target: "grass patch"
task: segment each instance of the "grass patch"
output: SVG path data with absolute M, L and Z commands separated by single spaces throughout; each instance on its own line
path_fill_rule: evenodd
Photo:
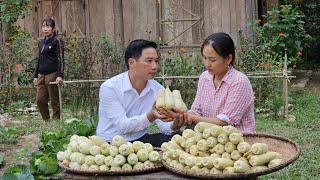
M 43 121 L 40 116 L 35 116 L 30 118 L 30 116 L 28 119 L 28 116 L 17 116 L 13 117 L 17 120 L 19 120 L 23 121 L 23 126 L 20 126 L 19 129 L 20 134 L 35 134 L 40 135 L 44 132 L 48 132 L 49 131 L 62 129 L 64 125 L 63 121 L 59 120 L 50 120 L 47 122 Z
M 264 118 L 260 116 L 256 117 L 257 132 L 266 132 L 266 133 L 279 135 L 290 139 L 298 143 L 301 149 L 301 154 L 299 158 L 292 164 L 285 168 L 277 172 L 266 175 L 259 178 L 262 179 L 319 179 L 320 167 L 320 155 L 319 157 L 320 149 L 320 130 L 319 132 L 320 123 L 319 119 L 320 115 L 320 98 L 316 95 L 306 90 L 301 90 L 297 91 L 292 91 L 290 95 L 291 103 L 295 106 L 294 110 L 291 114 L 296 117 L 296 122 L 289 122 L 285 120 L 273 118 Z

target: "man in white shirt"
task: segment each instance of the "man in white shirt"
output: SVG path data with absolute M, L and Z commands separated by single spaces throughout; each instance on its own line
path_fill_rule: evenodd
M 158 147 L 163 143 L 161 142 L 169 141 L 173 132 L 185 124 L 183 115 L 177 113 L 165 111 L 155 109 L 154 104 L 159 89 L 164 89 L 163 86 L 154 80 L 159 65 L 158 56 L 156 49 L 157 45 L 153 42 L 140 39 L 131 42 L 128 46 L 125 53 L 125 61 L 128 71 L 127 71 L 109 79 L 101 85 L 99 96 L 99 122 L 97 128 L 97 135 L 102 137 L 107 141 L 111 141 L 114 135 L 120 135 L 124 137 L 129 141 L 139 140 L 144 142 L 148 142 Z M 161 134 L 148 134 L 147 130 L 149 126 L 154 120 L 160 130 Z

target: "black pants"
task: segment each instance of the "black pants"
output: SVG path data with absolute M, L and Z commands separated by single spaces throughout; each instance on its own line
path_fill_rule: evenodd
M 140 138 L 135 141 L 140 141 L 144 143 L 149 143 L 153 145 L 155 147 L 161 147 L 161 145 L 163 142 L 167 142 L 170 141 L 173 135 L 167 135 L 159 133 L 155 134 L 148 134 L 148 133 L 146 134 Z

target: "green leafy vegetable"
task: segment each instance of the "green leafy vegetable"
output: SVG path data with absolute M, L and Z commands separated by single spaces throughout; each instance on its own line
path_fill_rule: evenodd
M 87 136 L 94 135 L 95 133 L 95 129 L 92 125 L 91 122 L 81 122 L 83 121 L 79 122 L 75 122 L 75 121 L 71 123 L 70 123 L 68 127 L 68 133 L 71 134 L 76 134 L 82 136 Z
M 31 171 L 32 169 L 33 174 L 37 174 L 48 175 L 56 173 L 58 170 L 59 169 L 57 159 L 55 158 L 55 154 L 46 154 L 42 152 L 38 151 L 37 151 L 33 153 L 32 154 L 30 161 Z
M 34 176 L 31 173 L 30 169 L 25 165 L 15 165 L 8 168 L 7 168 L 2 177 L 2 179 L 7 180 L 34 180 Z

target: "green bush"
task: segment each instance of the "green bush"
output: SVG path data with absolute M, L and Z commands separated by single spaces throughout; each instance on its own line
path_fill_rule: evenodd
M 19 17 L 29 12 L 32 7 L 31 0 L 1 0 L 0 3 L 0 9 L 1 13 L 0 18 L 0 23 L 4 22 L 9 23 L 13 23 L 17 21 Z
M 244 37 L 240 31 L 240 41 L 241 47 L 238 52 L 242 61 L 238 65 L 246 71 L 265 71 L 280 70 L 283 66 L 285 53 L 287 53 L 288 59 L 288 68 L 295 68 L 297 63 L 302 61 L 302 57 L 304 48 L 304 43 L 312 37 L 305 31 L 305 16 L 301 10 L 297 7 L 293 7 L 292 5 L 283 5 L 278 9 L 273 9 L 267 12 L 267 15 L 263 17 L 266 19 L 266 23 L 260 26 L 260 21 L 253 22 L 251 25 L 254 31 L 255 41 L 252 42 L 251 40 Z

